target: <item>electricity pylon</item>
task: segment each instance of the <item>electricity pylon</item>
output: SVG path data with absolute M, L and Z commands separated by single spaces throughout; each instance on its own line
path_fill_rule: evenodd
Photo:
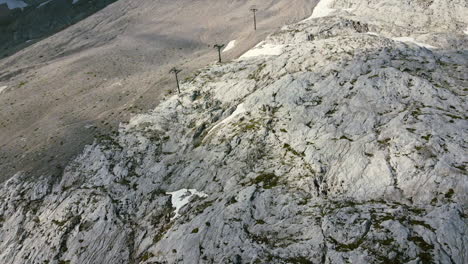
M 221 49 L 226 45 L 222 44 L 215 44 L 214 47 L 218 49 L 218 51 L 219 63 L 223 62 L 222 61 L 221 56 Z
M 249 10 L 253 12 L 254 24 L 254 30 L 258 29 L 257 28 L 256 23 L 256 12 L 259 10 L 255 8 L 252 8 Z
M 174 67 L 168 72 L 170 73 L 174 73 L 175 75 L 175 77 L 177 85 L 178 92 L 180 95 L 180 89 L 178 77 L 178 73 L 179 73 L 183 70 L 178 69 L 175 67 Z

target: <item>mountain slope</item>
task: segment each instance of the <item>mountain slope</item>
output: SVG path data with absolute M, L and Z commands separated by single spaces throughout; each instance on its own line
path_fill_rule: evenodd
M 4 263 L 40 262 L 103 263 L 462 263 L 468 262 L 466 140 L 467 37 L 457 31 L 468 24 L 464 16 L 452 16 L 447 23 L 460 25 L 442 34 L 428 22 L 425 32 L 409 35 L 411 24 L 403 31 L 388 21 L 353 12 L 356 7 L 372 9 L 374 4 L 387 3 L 402 10 L 408 10 L 407 1 L 354 1 L 342 6 L 331 1 L 314 12 L 313 18 L 285 27 L 233 62 L 206 67 L 182 85 L 182 94 L 168 97 L 152 112 L 135 116 L 120 128 L 117 136 L 100 138 L 67 167 L 61 179 L 54 182 L 50 177 L 27 181 L 27 175 L 17 174 L 0 189 L 2 229 L 0 236 L 1 258 Z M 465 7 L 454 2 L 436 1 L 447 5 L 446 13 L 452 10 L 466 11 Z
M 0 0 L 0 58 L 6 57 L 18 51 L 73 24 L 100 10 L 116 0 L 79 1 L 75 0 Z
M 0 113 L 0 171 L 0 181 L 4 181 L 20 170 L 37 176 L 54 171 L 57 178 L 62 172 L 64 166 L 98 135 L 110 133 L 116 130 L 120 121 L 127 120 L 130 114 L 154 108 L 165 93 L 174 90 L 173 76 L 168 74 L 170 67 L 177 66 L 183 69 L 181 77 L 185 78 L 190 72 L 216 60 L 217 56 L 213 43 L 226 43 L 237 38 L 237 46 L 223 55 L 225 60 L 237 56 L 286 23 L 297 21 L 309 15 L 316 0 L 296 0 L 218 1 L 204 0 L 200 1 L 182 0 L 173 1 L 159 0 L 121 0 L 58 33 L 0 61 L 0 87 L 5 87 L 0 94 L 0 105 L 5 106 Z M 258 8 L 258 30 L 253 32 L 252 15 L 248 8 L 255 4 Z

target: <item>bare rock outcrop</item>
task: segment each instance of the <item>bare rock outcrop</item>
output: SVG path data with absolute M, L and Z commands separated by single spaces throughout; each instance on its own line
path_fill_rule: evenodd
M 467 36 L 456 31 L 468 25 L 465 1 L 370 1 L 348 0 L 314 11 L 323 14 L 283 28 L 236 61 L 204 68 L 182 85 L 182 94 L 169 97 L 152 112 L 135 116 L 128 124 L 122 124 L 118 134 L 100 138 L 69 165 L 60 180 L 31 180 L 20 173 L 0 187 L 0 262 L 7 263 L 132 263 L 467 263 L 467 195 L 468 191 L 466 143 L 467 134 L 466 97 L 468 65 Z M 416 35 L 408 34 L 416 28 L 424 28 L 425 43 Z M 439 14 L 445 14 L 447 8 L 457 14 L 436 22 Z M 427 19 L 415 18 L 407 5 Z M 394 12 L 403 17 L 398 23 L 390 18 Z

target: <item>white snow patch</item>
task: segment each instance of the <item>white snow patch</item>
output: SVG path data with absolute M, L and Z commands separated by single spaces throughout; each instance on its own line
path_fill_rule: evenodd
M 303 21 L 309 20 L 315 18 L 325 17 L 330 15 L 332 12 L 336 10 L 329 7 L 334 3 L 335 0 L 321 0 L 316 6 L 313 11 L 312 15 L 308 18 Z
M 236 116 L 245 112 L 246 112 L 246 109 L 245 109 L 243 104 L 239 104 L 236 109 L 231 115 L 220 122 L 213 127 L 208 133 L 209 134 L 218 127 L 229 122 Z
M 375 32 L 367 32 L 368 35 L 376 36 L 380 36 L 381 35 Z
M 226 52 L 234 48 L 236 44 L 236 40 L 233 40 L 229 42 L 223 51 L 224 52 Z
M 464 34 L 467 34 L 468 36 L 468 25 L 466 29 L 464 32 Z
M 276 56 L 282 54 L 284 45 L 268 44 L 263 41 L 258 44 L 252 49 L 243 54 L 239 59 L 241 60 L 243 59 L 255 57 L 260 56 Z
M 398 37 L 396 38 L 392 38 L 393 40 L 403 42 L 416 44 L 416 45 L 430 49 L 437 49 L 437 47 L 431 46 L 431 45 L 419 42 L 417 42 L 414 38 L 410 37 Z
M 209 196 L 203 192 L 199 192 L 195 189 L 182 189 L 177 191 L 171 192 L 166 192 L 172 196 L 171 201 L 172 205 L 175 209 L 175 216 L 171 219 L 174 219 L 180 216 L 179 211 L 182 207 L 189 203 L 190 199 L 194 195 L 204 198 Z
M 53 0 L 49 0 L 45 2 L 44 2 L 37 6 L 37 8 L 39 8 L 51 2 Z
M 8 87 L 6 86 L 1 86 L 0 89 L 0 93 L 1 93 Z
M 23 8 L 29 6 L 26 3 L 20 0 L 0 0 L 0 5 L 5 3 L 10 10 L 18 8 Z

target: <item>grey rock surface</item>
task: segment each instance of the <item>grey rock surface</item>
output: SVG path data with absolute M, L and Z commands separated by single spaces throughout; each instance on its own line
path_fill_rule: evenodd
M 461 1 L 419 1 L 439 10 L 433 13 L 424 11 L 428 7 L 401 0 L 375 1 L 349 0 L 327 6 L 336 10 L 323 17 L 312 18 L 283 28 L 252 50 L 254 56 L 241 56 L 237 61 L 205 67 L 183 84 L 181 94 L 169 96 L 152 112 L 135 116 L 127 123 L 122 123 L 117 134 L 99 138 L 66 167 L 61 179 L 46 177 L 33 180 L 24 173 L 18 173 L 0 188 L 0 263 L 168 263 L 468 263 L 467 208 L 468 192 L 466 140 L 467 136 L 466 96 L 468 67 L 467 36 L 458 31 L 468 25 L 465 2 Z M 414 23 L 400 25 L 385 17 L 387 8 L 375 9 L 375 5 L 385 6 L 412 22 L 413 10 L 422 16 Z M 434 14 L 444 14 L 444 7 L 456 14 L 435 23 Z

